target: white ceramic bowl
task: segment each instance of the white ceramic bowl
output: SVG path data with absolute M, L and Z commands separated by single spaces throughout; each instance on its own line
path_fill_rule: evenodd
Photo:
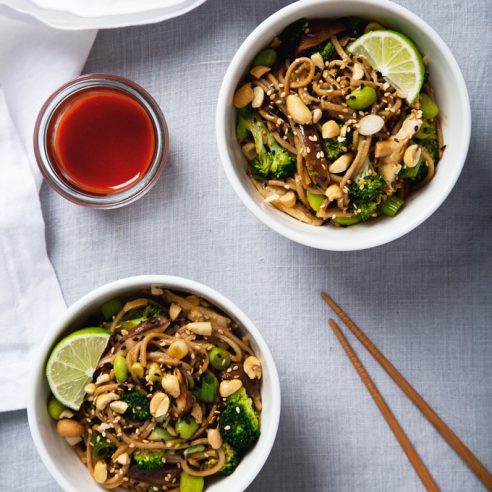
M 237 51 L 225 75 L 219 95 L 216 118 L 216 128 L 219 151 L 225 172 L 232 186 L 245 205 L 266 225 L 289 239 L 314 248 L 330 250 L 358 250 L 384 244 L 400 237 L 415 228 L 431 215 L 443 203 L 458 179 L 468 151 L 471 127 L 470 106 L 465 82 L 455 59 L 447 46 L 435 31 L 419 17 L 401 6 L 387 0 L 302 0 L 286 7 L 266 19 L 250 34 Z M 289 24 L 302 17 L 313 18 L 330 17 L 334 18 L 342 16 L 359 16 L 380 21 L 383 25 L 405 33 L 414 41 L 422 53 L 429 57 L 430 75 L 440 109 L 446 150 L 438 166 L 436 176 L 427 186 L 410 197 L 405 208 L 394 218 L 382 217 L 375 221 L 346 228 L 337 228 L 330 226 L 317 227 L 304 224 L 265 204 L 246 175 L 247 163 L 235 138 L 235 120 L 236 112 L 232 102 L 234 93 L 239 83 L 246 73 L 255 55 Z
M 255 446 L 245 457 L 234 473 L 229 477 L 220 479 L 206 488 L 207 492 L 222 492 L 243 491 L 252 482 L 263 466 L 272 448 L 278 428 L 280 413 L 280 387 L 276 367 L 270 351 L 260 333 L 247 316 L 229 300 L 214 290 L 202 284 L 178 277 L 159 275 L 131 277 L 110 283 L 94 290 L 72 305 L 65 313 L 46 337 L 38 353 L 32 369 L 32 378 L 29 391 L 28 408 L 28 417 L 31 433 L 38 452 L 48 470 L 61 487 L 68 492 L 99 492 L 103 490 L 91 477 L 85 466 L 81 463 L 76 454 L 57 433 L 54 423 L 49 417 L 46 407 L 49 389 L 44 373 L 45 363 L 53 345 L 63 334 L 82 327 L 83 323 L 90 314 L 98 312 L 102 303 L 114 297 L 129 295 L 154 285 L 196 294 L 216 305 L 242 326 L 245 333 L 249 335 L 254 349 L 263 364 L 263 375 L 261 392 L 263 405 L 262 416 L 262 431 L 259 440 Z

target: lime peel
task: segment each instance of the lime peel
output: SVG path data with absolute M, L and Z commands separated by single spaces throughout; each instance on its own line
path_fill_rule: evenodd
M 93 327 L 79 330 L 70 334 L 57 343 L 49 356 L 46 366 L 46 376 L 51 390 L 55 398 L 64 405 L 74 410 L 78 410 L 83 401 L 85 394 L 84 388 L 91 380 L 100 359 L 106 348 L 111 334 L 107 329 Z
M 422 58 L 416 46 L 407 36 L 392 30 L 375 30 L 365 34 L 352 43 L 348 48 L 349 53 L 364 56 L 372 67 L 380 72 L 387 81 L 398 90 L 399 94 L 411 103 L 416 99 L 422 87 L 424 80 L 424 67 Z

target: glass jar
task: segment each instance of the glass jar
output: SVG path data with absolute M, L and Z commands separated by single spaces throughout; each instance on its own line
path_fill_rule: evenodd
M 108 74 L 89 74 L 70 81 L 50 96 L 41 109 L 35 125 L 34 136 L 34 150 L 37 163 L 48 184 L 63 197 L 77 204 L 88 207 L 106 209 L 124 206 L 143 196 L 157 181 L 166 163 L 168 154 L 168 132 L 165 119 L 157 103 L 142 87 L 125 78 Z M 140 171 L 135 174 L 133 167 L 141 156 L 145 161 Z M 100 187 L 103 177 L 110 179 L 114 186 Z M 136 152 L 140 145 L 145 153 L 140 156 Z M 127 180 L 118 184 L 118 173 Z M 94 187 L 89 183 L 94 172 Z M 82 174 L 86 181 L 77 181 Z M 127 178 L 133 171 L 132 180 Z M 148 149 L 142 148 L 148 144 Z

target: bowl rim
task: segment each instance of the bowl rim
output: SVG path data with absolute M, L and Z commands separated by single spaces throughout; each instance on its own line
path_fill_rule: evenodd
M 141 275 L 128 277 L 107 283 L 92 290 L 71 305 L 58 319 L 51 330 L 47 333 L 41 345 L 37 351 L 31 367 L 28 389 L 27 413 L 30 432 L 38 453 L 49 472 L 56 481 L 64 490 L 77 492 L 76 488 L 59 471 L 59 466 L 52 458 L 41 436 L 39 424 L 36 417 L 36 393 L 40 381 L 39 374 L 44 372 L 45 361 L 53 344 L 67 328 L 67 324 L 82 315 L 84 311 L 98 299 L 110 296 L 112 292 L 120 290 L 137 290 L 146 286 L 161 285 L 171 289 L 182 290 L 186 292 L 194 292 L 208 299 L 236 319 L 253 340 L 256 345 L 263 360 L 271 382 L 271 394 L 270 419 L 267 426 L 262 426 L 262 436 L 265 436 L 260 447 L 256 443 L 254 450 L 255 461 L 234 478 L 239 491 L 246 489 L 256 477 L 263 467 L 272 449 L 277 433 L 280 419 L 281 401 L 280 383 L 275 362 L 268 346 L 262 335 L 247 315 L 235 304 L 226 297 L 214 289 L 203 284 L 183 277 L 168 275 L 157 275 Z M 238 470 L 242 467 L 240 463 Z
M 406 8 L 389 0 L 351 0 L 351 3 L 381 7 L 390 11 L 392 15 L 403 19 L 422 30 L 432 41 L 444 59 L 452 72 L 454 81 L 462 97 L 461 113 L 462 137 L 458 153 L 453 158 L 459 165 L 440 189 L 436 193 L 429 205 L 415 214 L 405 222 L 394 227 L 387 232 L 373 235 L 369 238 L 362 239 L 359 243 L 320 237 L 293 228 L 279 220 L 276 216 L 261 208 L 242 184 L 245 178 L 240 176 L 236 170 L 230 157 L 227 136 L 227 112 L 233 100 L 228 98 L 228 93 L 238 71 L 244 71 L 244 56 L 256 44 L 256 40 L 270 30 L 271 26 L 294 13 L 301 15 L 304 8 L 315 6 L 329 8 L 329 4 L 339 0 L 299 0 L 277 11 L 265 19 L 250 33 L 237 50 L 226 71 L 219 92 L 216 113 L 216 136 L 220 159 L 225 173 L 232 187 L 243 203 L 260 221 L 281 235 L 295 242 L 321 250 L 342 251 L 362 250 L 386 244 L 403 236 L 416 228 L 431 216 L 444 202 L 454 187 L 460 175 L 468 153 L 471 135 L 471 111 L 469 97 L 464 78 L 457 62 L 450 49 L 435 30 L 421 18 Z M 311 228 L 315 226 L 305 225 Z

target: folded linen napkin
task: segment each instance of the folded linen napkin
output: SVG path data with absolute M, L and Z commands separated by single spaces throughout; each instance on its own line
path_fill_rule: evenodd
M 32 136 L 36 116 L 44 100 L 59 86 L 80 73 L 95 37 L 96 31 L 67 32 L 49 28 L 33 20 L 27 21 L 0 16 L 0 167 L 1 171 L 0 188 L 0 318 L 0 389 L 3 396 L 0 400 L 0 411 L 14 410 L 25 407 L 30 355 L 65 308 L 60 286 L 46 252 L 45 231 L 38 193 L 42 180 L 33 157 Z

